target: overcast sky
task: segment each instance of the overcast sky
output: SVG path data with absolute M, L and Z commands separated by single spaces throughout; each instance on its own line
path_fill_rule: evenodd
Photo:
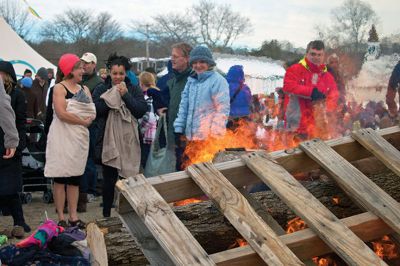
M 253 31 L 250 35 L 242 36 L 235 42 L 235 46 L 245 46 L 253 48 L 260 47 L 263 41 L 272 39 L 287 40 L 300 47 L 305 47 L 308 41 L 316 37 L 315 25 L 328 25 L 331 20 L 331 10 L 341 5 L 344 0 L 333 0 L 327 1 L 315 0 L 220 0 L 214 2 L 231 4 L 233 10 L 239 12 L 243 15 L 249 17 L 253 25 Z M 153 15 L 174 11 L 185 14 L 186 8 L 199 1 L 189 0 L 181 1 L 167 0 L 55 0 L 27 0 L 30 4 L 44 20 L 52 19 L 56 15 L 69 8 L 80 8 L 89 9 L 95 12 L 108 11 L 125 27 L 130 24 L 132 20 L 150 21 Z M 400 0 L 366 0 L 377 14 L 380 20 L 377 29 L 379 37 L 396 33 L 400 33 Z

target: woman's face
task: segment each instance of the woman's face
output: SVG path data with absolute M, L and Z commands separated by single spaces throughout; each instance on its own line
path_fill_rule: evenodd
M 74 78 L 73 78 L 75 82 L 80 83 L 82 81 L 82 77 L 84 72 L 83 65 L 83 63 L 81 61 L 77 63 L 77 64 L 72 71 L 71 73 L 71 75 L 72 73 Z
M 3 83 L 6 78 L 5 77 L 6 73 L 2 71 L 0 71 L 0 75 L 3 81 Z
M 114 65 L 111 67 L 110 74 L 112 82 L 113 85 L 117 85 L 124 81 L 126 76 L 126 72 L 124 66 L 120 65 Z
M 200 74 L 208 70 L 209 69 L 209 65 L 204 61 L 200 60 L 198 61 L 194 61 L 192 64 L 192 66 L 193 70 L 197 73 L 195 74 Z

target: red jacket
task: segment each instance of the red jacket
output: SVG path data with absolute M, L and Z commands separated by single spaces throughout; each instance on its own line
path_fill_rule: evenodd
M 336 110 L 339 95 L 337 87 L 333 77 L 327 70 L 325 65 L 316 66 L 304 58 L 298 63 L 288 68 L 284 78 L 284 83 L 283 90 L 285 94 L 284 106 L 285 110 L 285 125 L 288 130 L 302 134 L 313 135 L 315 124 L 313 113 L 313 105 L 311 99 L 313 88 L 317 88 L 321 92 L 325 94 L 326 98 L 326 112 L 332 112 Z

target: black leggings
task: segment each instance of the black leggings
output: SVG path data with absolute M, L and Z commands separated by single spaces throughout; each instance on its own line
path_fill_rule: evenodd
M 103 175 L 103 192 L 102 190 L 103 196 L 103 216 L 106 217 L 110 217 L 111 213 L 111 210 L 114 198 L 115 185 L 118 180 L 119 176 L 118 174 L 118 170 L 115 168 L 104 165 L 102 165 Z
M 21 226 L 25 224 L 24 216 L 23 213 L 22 204 L 20 198 L 18 194 L 11 194 L 13 195 L 0 196 L 0 209 L 4 211 L 9 211 L 9 212 L 13 218 L 14 222 L 14 225 L 19 225 Z

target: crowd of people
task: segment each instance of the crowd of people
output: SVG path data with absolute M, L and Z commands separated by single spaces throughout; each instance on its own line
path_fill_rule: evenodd
M 31 231 L 24 219 L 19 193 L 22 185 L 21 153 L 25 146 L 25 118 L 39 119 L 44 122 L 47 139 L 44 175 L 53 179 L 54 200 L 59 225 L 84 227 L 85 223 L 79 219 L 78 213 L 86 211 L 86 201 L 97 194 L 97 166 L 101 165 L 103 180 L 102 194 L 103 217 L 109 217 L 113 206 L 115 185 L 118 179 L 132 176 L 145 171 L 153 157 L 160 156 L 152 145 L 156 140 L 158 146 L 170 151 L 162 155 L 170 157 L 160 163 L 158 170 L 163 171 L 162 162 L 173 163 L 171 171 L 183 170 L 185 158 L 185 148 L 189 143 L 200 142 L 208 138 L 223 138 L 227 130 L 234 130 L 244 123 L 253 123 L 291 133 L 300 141 L 315 137 L 331 127 L 340 128 L 340 134 L 347 134 L 357 127 L 387 127 L 398 113 L 398 108 L 394 99 L 399 87 L 400 68 L 397 64 L 390 80 L 386 100 L 389 110 L 380 102 L 372 102 L 365 106 L 346 102 L 345 85 L 339 66 L 339 57 L 335 54 L 330 55 L 325 65 L 325 48 L 323 42 L 317 40 L 309 43 L 304 57 L 297 62 L 287 66 L 283 87 L 268 95 L 251 95 L 251 89 L 245 84 L 245 69 L 240 65 L 231 66 L 225 78 L 216 69 L 216 63 L 209 48 L 202 46 L 192 47 L 185 42 L 172 45 L 168 73 L 159 79 L 153 72 L 143 71 L 138 77 L 132 72 L 129 58 L 114 53 L 110 55 L 105 64 L 106 68 L 97 69 L 98 63 L 95 54 L 88 52 L 79 57 L 73 54 L 63 54 L 59 60 L 56 78 L 52 69 L 39 68 L 32 79 L 32 71 L 27 69 L 21 79 L 17 80 L 12 64 L 5 61 L 0 61 L 0 127 L 0 150 L 3 155 L 0 159 L 0 208 L 3 213 L 9 212 L 13 216 L 15 228 L 27 232 Z M 161 128 L 161 118 L 166 121 L 166 126 Z M 67 210 L 68 218 L 63 215 Z

